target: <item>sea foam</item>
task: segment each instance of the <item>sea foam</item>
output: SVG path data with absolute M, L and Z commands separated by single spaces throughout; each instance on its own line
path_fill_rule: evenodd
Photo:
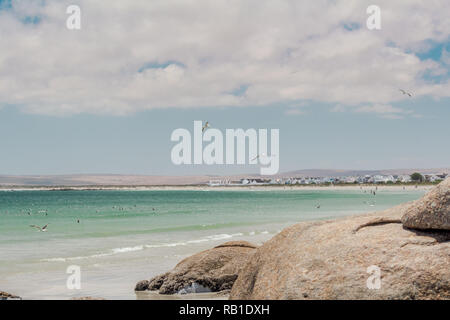
M 145 249 L 157 248 L 170 247 L 185 246 L 190 244 L 194 244 L 212 241 L 216 241 L 223 240 L 243 235 L 243 233 L 236 233 L 232 234 L 219 234 L 207 236 L 199 239 L 189 240 L 182 242 L 165 243 L 155 244 L 151 244 L 139 245 L 131 247 L 123 247 L 115 248 L 111 249 L 106 252 L 102 252 L 95 254 L 85 256 L 67 257 L 68 258 L 61 257 L 42 259 L 39 261 L 44 262 L 62 262 L 78 260 L 94 258 L 100 258 L 119 254 L 132 252 L 141 251 Z

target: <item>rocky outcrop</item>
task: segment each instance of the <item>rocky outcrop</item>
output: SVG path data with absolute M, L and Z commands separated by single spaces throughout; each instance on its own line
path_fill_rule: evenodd
M 414 202 L 408 209 L 402 218 L 402 222 L 405 227 L 409 228 L 426 230 L 430 229 L 443 230 L 450 230 L 450 178 L 448 178 L 433 189 L 422 198 Z
M 22 300 L 22 298 L 20 297 L 6 292 L 0 291 L 0 300 Z
M 388 210 L 365 215 L 335 220 L 300 223 L 285 229 L 258 249 L 240 273 L 231 291 L 230 299 L 450 299 L 450 232 L 447 227 L 448 219 L 448 180 L 418 201 L 401 205 Z M 418 204 L 423 204 L 416 213 L 421 213 L 423 218 L 412 220 L 407 219 L 412 213 L 412 207 Z M 415 228 L 425 226 L 425 230 L 409 229 L 411 225 Z M 447 214 L 447 218 L 442 218 L 442 213 Z M 416 221 L 412 225 L 408 221 Z M 441 230 L 428 230 L 435 228 Z
M 152 290 L 157 290 L 162 294 L 213 292 L 217 292 L 226 290 L 230 290 L 239 272 L 256 250 L 256 246 L 250 243 L 243 241 L 232 241 L 194 255 L 183 260 L 171 271 L 151 279 L 138 282 L 135 288 L 136 291 Z

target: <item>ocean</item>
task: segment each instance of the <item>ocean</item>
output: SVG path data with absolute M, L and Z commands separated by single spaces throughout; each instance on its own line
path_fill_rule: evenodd
M 0 191 L 0 289 L 19 295 L 26 299 L 69 299 L 73 297 L 90 296 L 112 299 L 141 299 L 142 295 L 136 296 L 133 289 L 136 282 L 170 270 L 183 258 L 230 240 L 244 240 L 259 244 L 271 238 L 285 227 L 301 221 L 333 218 L 384 209 L 419 198 L 425 192 L 421 190 L 380 190 L 374 195 L 368 190 L 282 190 L 216 190 L 208 188 L 204 190 L 127 191 L 123 190 L 47 191 Z M 81 271 L 81 289 L 67 289 L 68 266 L 79 266 Z M 43 226 L 48 224 L 47 232 L 41 232 L 29 225 Z

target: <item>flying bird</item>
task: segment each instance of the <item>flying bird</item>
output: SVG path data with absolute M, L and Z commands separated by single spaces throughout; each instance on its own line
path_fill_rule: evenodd
M 204 132 L 206 129 L 210 127 L 209 123 L 207 120 L 206 122 L 202 128 L 202 132 Z
M 401 91 L 403 95 L 409 95 L 407 96 L 412 97 L 412 93 L 406 91 L 402 89 L 399 89 L 400 93 Z
M 265 156 L 265 153 L 262 153 L 256 156 L 256 157 L 251 160 L 252 161 L 253 161 L 261 157 L 261 156 Z
M 266 157 L 267 155 L 264 153 L 260 153 L 262 154 L 259 154 L 254 158 L 250 160 L 253 161 L 261 157 Z M 275 155 L 271 155 L 271 156 L 267 156 L 269 157 L 275 157 Z
M 46 225 L 42 227 L 35 225 L 30 225 L 30 227 L 38 229 L 40 232 L 46 232 L 47 230 L 48 224 L 46 224 Z

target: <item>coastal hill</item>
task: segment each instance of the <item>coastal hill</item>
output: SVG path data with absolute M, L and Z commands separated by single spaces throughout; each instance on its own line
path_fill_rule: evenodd
M 252 173 L 247 174 L 233 175 L 224 176 L 210 175 L 174 176 L 138 175 L 102 174 L 50 175 L 0 175 L 0 186 L 6 187 L 15 186 L 26 186 L 30 187 L 43 186 L 66 186 L 70 187 L 75 186 L 155 186 L 196 185 L 205 184 L 214 179 L 238 181 L 245 178 L 259 178 L 262 176 Z M 408 175 L 418 171 L 423 174 L 442 173 L 450 173 L 450 168 L 437 168 L 433 169 L 403 169 L 381 170 L 348 170 L 326 169 L 312 169 L 292 171 L 278 174 L 266 178 L 305 177 L 335 177 L 365 175 Z

